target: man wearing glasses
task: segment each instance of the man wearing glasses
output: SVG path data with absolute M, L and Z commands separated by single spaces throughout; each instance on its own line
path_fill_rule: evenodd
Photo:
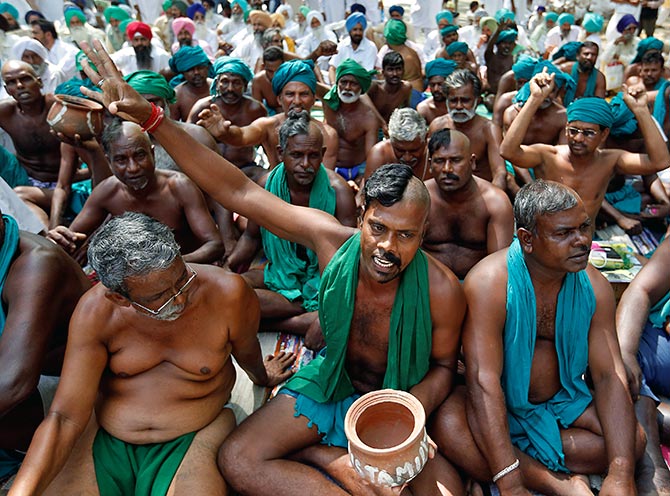
M 49 488 L 55 494 L 85 493 L 106 495 L 131 494 L 225 494 L 225 483 L 216 466 L 216 450 L 236 424 L 232 410 L 225 408 L 236 380 L 231 354 L 257 385 L 272 386 L 289 377 L 294 355 L 281 353 L 264 361 L 256 335 L 259 319 L 258 299 L 242 278 L 214 266 L 186 264 L 170 228 L 143 214 L 131 212 L 113 218 L 90 240 L 89 260 L 102 282 L 83 296 L 73 315 L 61 380 L 52 408 L 33 439 L 41 454 L 26 463 L 26 477 L 12 491 L 41 495 L 57 468 L 72 452 L 67 467 Z M 95 406 L 95 416 L 89 420 Z
M 506 159 L 522 168 L 534 168 L 536 177 L 559 182 L 576 190 L 584 202 L 588 215 L 594 220 L 600 208 L 609 182 L 613 174 L 633 174 L 648 175 L 666 168 L 670 165 L 670 156 L 662 136 L 647 107 L 647 96 L 642 84 L 627 88 L 624 100 L 638 122 L 648 154 L 639 154 L 617 149 L 599 149 L 607 138 L 613 122 L 612 110 L 604 99 L 593 97 L 583 98 L 575 101 L 567 108 L 566 145 L 550 145 L 544 144 L 522 145 L 523 140 L 538 109 L 554 88 L 554 75 L 546 72 L 535 75 L 530 83 L 531 95 L 510 127 L 500 147 L 500 153 Z

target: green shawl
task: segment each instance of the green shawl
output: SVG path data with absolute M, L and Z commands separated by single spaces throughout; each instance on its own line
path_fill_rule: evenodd
M 316 254 L 310 250 L 306 250 L 308 261 L 298 258 L 296 251 L 296 244 L 280 238 L 261 227 L 261 235 L 265 254 L 268 260 L 264 272 L 264 282 L 268 288 L 284 296 L 291 301 L 301 298 L 303 308 L 309 312 L 318 309 L 318 295 L 320 278 L 318 260 Z M 336 205 L 336 194 L 330 183 L 327 172 L 321 164 L 315 176 L 310 195 L 309 206 L 328 213 L 334 216 Z M 284 165 L 282 162 L 269 175 L 264 189 L 287 202 L 291 201 Z
M 534 289 L 518 239 L 509 247 L 507 258 L 508 275 L 505 330 L 503 339 L 504 361 L 501 384 L 505 393 L 508 421 L 512 442 L 522 450 L 552 470 L 566 472 L 559 426 L 568 427 L 582 414 L 593 398 L 583 378 L 588 362 L 588 336 L 592 317 L 596 307 L 595 297 L 586 270 L 566 274 L 562 287 L 558 295 L 555 326 L 555 339 L 562 389 L 546 403 L 531 404 L 528 399 L 530 374 L 536 339 L 536 303 Z
M 319 317 L 327 347 L 324 354 L 320 355 L 296 373 L 286 387 L 321 403 L 339 401 L 356 392 L 345 369 L 348 338 L 354 309 L 361 250 L 359 232 L 344 243 L 335 254 L 323 272 L 320 293 Z M 407 391 L 422 380 L 429 370 L 432 341 L 432 323 L 430 313 L 430 303 L 427 258 L 420 249 L 402 274 L 392 310 L 390 322 L 387 366 L 382 387 Z
M 4 288 L 4 286 L 11 263 L 18 248 L 19 240 L 19 232 L 18 225 L 14 219 L 7 215 L 1 215 L 4 221 L 5 229 L 4 241 L 0 249 L 0 299 Z M 3 333 L 6 317 L 1 301 L 0 300 L 0 335 Z
M 595 90 L 597 79 L 597 71 L 595 67 L 594 67 L 588 77 L 584 94 L 583 93 L 582 97 L 595 97 Z M 572 67 L 571 76 L 577 84 L 579 80 L 579 66 L 577 62 L 575 62 Z

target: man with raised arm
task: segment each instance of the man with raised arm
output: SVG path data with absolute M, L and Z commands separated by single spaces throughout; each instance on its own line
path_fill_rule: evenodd
M 309 446 L 310 460 L 324 467 L 350 490 L 360 491 L 363 485 L 348 461 L 343 433 L 343 412 L 358 394 L 386 387 L 408 390 L 420 400 L 429 415 L 450 391 L 457 361 L 460 327 L 465 309 L 461 288 L 453 273 L 419 249 L 426 225 L 430 199 L 423 183 L 406 166 L 393 164 L 382 168 L 366 183 L 364 210 L 359 222 L 360 230 L 343 226 L 327 213 L 288 204 L 256 185 L 225 159 L 199 145 L 121 81 L 121 77 L 100 44 L 96 43 L 97 53 L 87 49 L 93 63 L 101 70 L 101 76 L 88 69 L 95 83 L 103 88 L 97 98 L 115 113 L 140 123 L 152 132 L 191 177 L 225 207 L 233 209 L 281 237 L 303 245 L 315 252 L 323 273 L 320 292 L 320 317 L 329 351 L 327 357 L 316 359 L 290 386 L 292 393 L 279 395 L 250 418 L 221 450 L 219 460 L 224 475 L 234 488 L 254 494 L 294 494 L 296 486 L 306 494 L 346 495 L 345 491 L 306 464 L 288 458 L 292 454 Z M 462 492 L 459 476 L 438 455 L 411 484 L 419 495 L 439 494 L 438 484 Z M 318 448 L 321 442 L 336 443 L 338 447 Z M 341 411 L 337 423 L 328 409 Z M 303 414 L 295 416 L 296 405 Z
M 551 94 L 554 88 L 554 75 L 543 72 L 534 76 L 530 83 L 530 97 L 511 125 L 500 147 L 501 155 L 518 167 L 535 169 L 536 177 L 557 181 L 574 189 L 578 192 L 590 217 L 594 220 L 599 210 L 610 180 L 614 173 L 648 175 L 667 168 L 670 163 L 670 155 L 660 132 L 647 107 L 647 97 L 643 87 L 629 87 L 623 99 L 636 118 L 643 137 L 648 154 L 638 154 L 616 149 L 599 149 L 600 145 L 606 141 L 613 122 L 612 110 L 604 99 L 593 97 L 582 98 L 572 103 L 567 110 L 566 136 L 568 141 L 567 145 L 536 144 L 521 145 L 536 112 Z

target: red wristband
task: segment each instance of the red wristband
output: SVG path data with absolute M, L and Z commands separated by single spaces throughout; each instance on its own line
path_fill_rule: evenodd
M 140 126 L 144 132 L 151 133 L 160 125 L 164 118 L 164 110 L 153 103 L 151 103 L 152 111 L 150 117 Z

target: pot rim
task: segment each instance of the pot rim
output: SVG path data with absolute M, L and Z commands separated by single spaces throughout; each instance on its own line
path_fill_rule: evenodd
M 54 94 L 56 101 L 75 108 L 79 107 L 83 110 L 92 111 L 101 111 L 105 108 L 101 104 L 93 100 L 88 99 L 70 95 L 62 94 Z

